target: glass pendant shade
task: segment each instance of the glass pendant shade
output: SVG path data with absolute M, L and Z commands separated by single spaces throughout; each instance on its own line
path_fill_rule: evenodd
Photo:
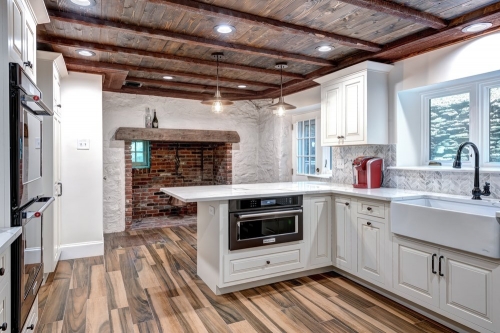
M 232 101 L 225 99 L 223 99 L 220 93 L 219 86 L 218 76 L 219 70 L 218 68 L 219 58 L 223 56 L 223 54 L 221 53 L 215 53 L 211 55 L 216 58 L 217 62 L 217 81 L 216 92 L 214 98 L 208 99 L 201 102 L 202 104 L 207 105 L 211 105 L 211 108 L 212 112 L 217 113 L 222 113 L 224 108 L 224 106 L 232 105 L 233 103 Z
M 274 111 L 273 113 L 278 117 L 283 117 L 286 115 L 286 111 L 289 110 L 296 109 L 296 107 L 290 104 L 289 104 L 284 101 L 283 92 L 283 79 L 282 74 L 283 68 L 287 68 L 287 64 L 285 63 L 278 63 L 275 67 L 280 69 L 281 79 L 280 91 L 280 95 L 279 99 L 277 103 L 271 105 L 270 108 Z

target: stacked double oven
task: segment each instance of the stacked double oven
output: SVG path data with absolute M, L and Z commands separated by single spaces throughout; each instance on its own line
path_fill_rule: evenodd
M 10 180 L 11 226 L 22 226 L 22 236 L 17 239 L 12 248 L 12 327 L 12 332 L 20 332 L 25 322 L 36 297 L 43 278 L 43 250 L 42 233 L 43 213 L 55 199 L 43 196 L 44 191 L 42 183 L 42 126 L 43 116 L 52 116 L 52 111 L 42 102 L 42 93 L 18 64 L 11 63 L 9 76 L 10 150 Z

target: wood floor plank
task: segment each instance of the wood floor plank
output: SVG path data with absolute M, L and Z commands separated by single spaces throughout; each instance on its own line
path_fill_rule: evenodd
M 58 322 L 49 323 L 44 325 L 38 324 L 39 326 L 37 333 L 61 333 L 62 331 L 63 323 L 62 321 L 58 321 Z
M 47 299 L 47 303 L 44 309 L 42 316 L 40 320 L 40 324 L 46 324 L 63 320 L 67 297 L 68 295 L 70 283 L 70 279 L 59 279 L 54 281 L 51 285 L 51 289 L 49 295 Z
M 356 333 L 358 332 L 347 325 L 347 324 L 336 318 L 326 322 L 321 323 L 321 326 L 325 327 L 326 330 L 337 333 Z
M 167 272 L 164 266 L 160 264 L 156 264 L 151 266 L 154 273 L 157 279 L 162 290 L 166 293 L 168 297 L 175 297 L 180 295 L 179 292 L 177 283 L 174 280 Z
M 108 312 L 107 299 L 104 295 L 104 297 L 89 298 L 87 303 L 86 324 L 86 333 L 101 333 L 110 332 L 110 324 Z
M 73 332 L 78 333 L 85 333 L 86 329 L 87 301 L 89 293 L 89 289 L 88 286 L 83 286 L 85 287 L 71 289 L 67 298 L 62 330 L 63 333 L 69 333 Z
M 287 298 L 282 294 L 269 285 L 258 287 L 254 289 L 258 292 L 256 294 L 259 296 L 263 295 L 267 295 L 269 297 L 275 302 L 282 308 L 285 308 L 290 307 L 295 305 L 291 300 Z
M 250 299 L 252 303 L 256 305 L 260 310 L 263 313 L 273 322 L 273 324 L 285 332 L 301 332 L 301 328 L 291 319 L 282 312 L 281 308 L 277 307 L 275 303 L 271 302 L 270 300 L 263 296 L 261 297 L 253 297 Z M 307 333 L 312 331 L 306 330 Z
M 139 280 L 143 289 L 145 289 L 159 286 L 159 283 L 153 270 L 146 259 L 137 259 L 135 260 L 134 261 L 135 267 L 139 276 Z
M 229 325 L 230 328 L 233 333 L 257 333 L 257 331 L 246 321 L 240 321 L 242 322 L 237 322 Z
M 184 253 L 188 255 L 191 260 L 195 263 L 197 262 L 197 251 L 189 244 L 185 241 L 184 240 L 181 240 L 176 242 L 176 243 L 184 252 Z
M 46 304 L 49 294 L 51 285 L 50 283 L 46 283 L 40 287 L 38 294 L 38 300 L 39 298 L 38 304 L 39 312 L 39 316 L 40 318 L 43 313 L 43 310 Z
M 217 312 L 225 322 L 226 324 L 230 324 L 236 322 L 244 320 L 244 319 L 234 306 L 229 298 L 225 295 L 216 295 L 203 283 L 199 283 L 198 287 L 208 300 L 212 306 Z
M 128 302 L 122 275 L 120 271 L 106 272 L 106 286 L 108 301 L 108 305 L 110 309 L 115 309 L 128 307 Z
M 187 299 L 183 296 L 179 296 L 177 297 L 169 298 L 169 301 L 176 316 L 184 331 L 189 333 L 193 332 L 208 333 L 208 332 L 193 308 L 192 308 Z
M 366 314 L 375 320 L 392 329 L 397 332 L 407 333 L 411 333 L 420 332 L 421 330 L 417 327 L 411 323 L 388 311 L 384 309 L 375 306 L 366 310 Z
M 168 300 L 170 297 L 159 287 L 154 288 L 146 289 L 146 294 L 148 298 L 148 301 L 153 311 L 153 315 L 157 323 L 160 333 L 179 333 L 183 332 L 183 329 L 177 318 L 177 317 L 171 305 Z
M 90 291 L 89 298 L 91 299 L 96 298 L 107 297 L 106 288 L 106 274 L 104 265 L 94 265 L 90 267 L 90 287 L 89 285 Z
M 419 328 L 421 332 L 430 333 L 452 333 L 456 332 L 436 322 L 430 322 L 426 320 L 415 324 L 415 326 Z
M 94 256 L 92 257 L 88 257 L 88 263 L 90 266 L 95 265 L 102 265 L 104 264 L 104 260 L 103 256 Z
M 171 229 L 177 236 L 191 245 L 195 245 L 198 243 L 197 242 L 196 238 L 191 235 L 187 230 L 182 227 L 171 227 Z
M 300 308 L 297 306 L 286 308 L 281 311 L 295 322 L 301 329 L 301 333 L 308 330 L 312 332 L 321 332 L 326 331 L 325 327 L 320 325 L 320 323 L 311 317 Z
M 111 250 L 110 252 L 105 254 L 105 262 L 106 272 L 116 271 L 120 271 L 119 258 L 117 253 L 115 250 Z
M 359 309 L 364 309 L 369 308 L 375 305 L 365 298 L 357 295 L 353 293 L 339 285 L 333 282 L 337 277 L 332 278 L 332 277 L 325 279 L 325 276 L 321 275 L 319 276 L 311 276 L 312 279 L 320 283 L 327 288 L 333 291 L 337 294 L 336 298 L 344 301 Z
M 305 285 L 310 288 L 313 289 L 323 297 L 325 298 L 338 296 L 338 294 L 322 285 L 309 277 L 303 277 L 296 280 L 300 281 L 303 285 Z M 287 284 L 287 281 L 283 282 Z
M 282 331 L 277 327 L 250 301 L 239 292 L 232 293 L 243 306 L 246 309 L 252 314 L 254 318 L 249 319 L 250 316 L 247 313 L 240 311 L 247 321 L 249 321 L 254 328 L 259 332 L 281 333 Z
M 172 231 L 170 227 L 166 228 L 163 228 L 161 229 L 164 234 L 171 240 L 174 242 L 179 241 L 182 239 L 176 234 Z
M 54 280 L 67 279 L 71 279 L 72 275 L 73 268 L 73 264 L 74 260 L 65 260 L 63 261 L 59 261 L 56 267 L 54 278 Z
M 87 287 L 88 289 L 89 283 L 89 258 L 79 258 L 74 260 L 73 269 L 71 283 L 71 289 L 78 288 Z
M 144 322 L 137 324 L 138 331 L 141 333 L 159 333 L 157 325 L 155 321 L 146 321 L 148 322 Z
M 193 302 L 190 301 L 190 302 L 192 306 L 194 302 L 195 303 L 197 307 L 193 306 L 193 308 L 198 309 L 198 308 L 209 307 L 211 306 L 211 304 L 200 290 L 196 284 L 191 278 L 184 270 L 180 270 L 179 272 L 186 284 L 189 289 L 189 292 L 184 292 L 185 295 L 190 295 L 189 297 L 193 299 Z
M 156 263 L 150 253 L 148 249 L 145 245 L 141 245 L 141 247 L 140 247 L 144 255 L 148 262 L 151 266 L 156 264 Z
M 198 316 L 202 322 L 209 333 L 233 333 L 229 327 L 219 315 L 214 308 L 210 307 L 205 307 L 207 308 L 202 308 L 195 310 Z
M 129 309 L 127 307 L 121 308 L 111 310 L 110 313 L 111 332 L 116 333 L 128 333 L 133 331 L 133 324 Z

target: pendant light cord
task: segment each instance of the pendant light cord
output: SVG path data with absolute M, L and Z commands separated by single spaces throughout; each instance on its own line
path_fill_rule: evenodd
M 217 76 L 217 88 L 216 95 L 218 95 L 219 91 L 219 56 L 218 54 L 216 58 L 217 64 L 217 70 L 216 68 Z
M 280 86 L 280 99 L 282 100 L 283 97 L 282 92 L 283 79 L 282 78 L 283 66 L 280 66 L 280 83 L 281 81 Z

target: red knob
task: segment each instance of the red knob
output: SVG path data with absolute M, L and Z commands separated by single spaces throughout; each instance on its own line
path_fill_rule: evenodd
M 36 95 L 33 95 L 33 100 L 35 101 L 39 101 L 40 97 Z
M 41 213 L 39 212 L 37 212 L 33 215 L 37 218 L 41 217 Z

